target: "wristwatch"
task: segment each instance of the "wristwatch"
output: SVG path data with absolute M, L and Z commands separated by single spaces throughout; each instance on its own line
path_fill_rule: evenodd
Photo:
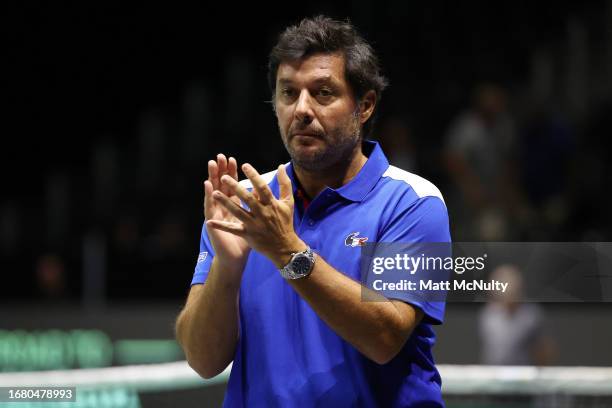
M 311 248 L 307 247 L 304 251 L 293 253 L 291 259 L 286 266 L 280 269 L 280 273 L 282 277 L 289 280 L 293 280 L 303 278 L 309 275 L 312 271 L 315 260 L 315 255 Z

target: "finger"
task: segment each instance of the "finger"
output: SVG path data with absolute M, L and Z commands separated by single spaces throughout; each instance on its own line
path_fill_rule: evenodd
M 285 200 L 293 200 L 293 191 L 292 184 L 291 180 L 286 171 L 286 168 L 284 164 L 281 164 L 278 168 L 277 176 L 279 183 L 279 195 L 280 199 Z
M 255 169 L 254 167 L 247 163 L 242 166 L 242 169 L 251 182 L 255 190 L 258 194 L 260 202 L 265 205 L 269 204 L 275 199 L 269 187 L 266 182 L 261 176 Z
M 221 153 L 220 152 L 217 156 L 217 162 L 219 166 L 219 176 L 220 180 L 225 174 L 228 174 L 228 170 L 229 164 L 227 159 L 225 155 Z M 224 183 L 220 183 L 219 189 L 225 194 L 229 196 L 231 195 L 228 189 L 222 184 Z
M 238 168 L 236 159 L 234 157 L 230 157 L 228 161 L 228 167 L 227 174 L 229 174 L 233 179 L 238 180 Z
M 246 230 L 244 224 L 240 223 L 230 222 L 218 220 L 210 220 L 206 222 L 207 226 L 223 231 L 231 233 L 241 237 L 246 235 Z
M 228 161 L 228 169 L 227 174 L 235 180 L 238 181 L 238 168 L 236 159 L 234 157 L 230 157 Z M 235 198 L 233 199 L 237 200 L 239 199 Z
M 216 163 L 213 159 L 208 162 L 208 167 L 209 181 L 211 181 L 213 189 L 216 190 L 219 188 L 219 177 L 217 161 Z
M 226 175 L 220 179 L 223 186 L 227 186 L 230 192 L 235 195 L 248 205 L 250 210 L 256 212 L 254 213 L 259 213 L 259 206 L 261 205 L 260 201 L 256 198 L 254 194 L 250 192 L 238 182 L 232 178 Z
M 204 182 L 204 215 L 205 219 L 209 219 L 212 216 L 211 212 L 214 204 L 213 199 L 213 187 L 211 182 L 212 181 L 208 180 Z
M 242 222 L 246 222 L 250 221 L 252 217 L 250 213 L 246 210 L 237 204 L 232 200 L 220 191 L 216 190 L 213 194 L 213 198 L 218 202 L 237 218 Z
M 223 176 L 227 171 L 227 160 L 225 155 L 221 153 L 220 152 L 217 156 L 217 163 L 219 167 L 219 177 Z

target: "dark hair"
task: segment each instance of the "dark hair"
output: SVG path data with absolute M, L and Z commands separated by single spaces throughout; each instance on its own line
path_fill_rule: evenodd
M 338 21 L 325 16 L 320 15 L 315 17 L 303 19 L 299 24 L 288 27 L 285 31 L 280 34 L 278 41 L 270 53 L 268 64 L 268 81 L 273 100 L 276 89 L 276 78 L 278 67 L 282 62 L 299 60 L 316 53 L 333 53 L 340 52 L 344 54 L 346 79 L 353 91 L 357 100 L 361 99 L 369 90 L 375 90 L 377 101 L 380 101 L 382 92 L 388 84 L 386 77 L 382 76 L 378 58 L 371 47 L 357 32 L 354 26 L 349 22 Z M 366 138 L 371 131 L 374 115 L 364 124 L 363 133 Z

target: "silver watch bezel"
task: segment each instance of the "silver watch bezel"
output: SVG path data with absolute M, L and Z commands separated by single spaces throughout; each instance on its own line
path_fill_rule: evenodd
M 285 279 L 292 280 L 299 279 L 303 278 L 307 276 L 312 272 L 314 265 L 315 259 L 315 255 L 313 251 L 309 246 L 303 251 L 293 253 L 291 258 L 287 265 L 280 269 L 279 269 L 281 276 Z M 307 258 L 310 262 L 310 266 L 307 271 L 303 273 L 299 273 L 295 272 L 293 268 L 295 263 L 299 258 Z

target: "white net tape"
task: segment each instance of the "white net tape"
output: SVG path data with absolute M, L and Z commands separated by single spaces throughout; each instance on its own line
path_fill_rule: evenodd
M 446 395 L 458 395 L 479 394 L 483 395 L 512 394 L 532 395 L 561 393 L 566 394 L 612 396 L 612 367 L 543 367 L 521 366 L 505 367 L 497 366 L 438 365 L 443 381 L 443 390 Z M 184 361 L 172 363 L 89 369 L 11 373 L 0 373 L 0 387 L 71 386 L 87 388 L 128 387 L 140 391 L 153 391 L 171 389 L 202 387 L 219 384 L 227 381 L 231 366 L 215 378 L 208 380 L 201 379 Z
M 477 394 L 485 395 L 504 394 L 527 394 L 531 395 L 557 393 L 580 395 L 612 395 L 612 367 L 549 367 L 515 366 L 440 365 L 439 369 L 443 380 L 443 392 L 448 395 Z
M 82 369 L 11 373 L 0 373 L 0 387 L 27 387 L 46 386 L 65 387 L 70 386 L 90 388 L 125 387 L 133 388 L 140 391 L 198 387 L 218 384 L 227 381 L 231 366 L 226 369 L 223 373 L 210 380 L 205 380 L 198 376 L 188 365 L 184 360 L 178 362 L 150 365 L 138 365 L 89 369 Z

